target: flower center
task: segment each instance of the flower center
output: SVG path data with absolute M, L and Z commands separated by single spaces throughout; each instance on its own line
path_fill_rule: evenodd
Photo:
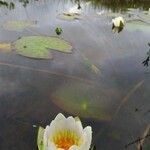
M 79 146 L 81 145 L 82 141 L 80 137 L 74 132 L 69 130 L 62 130 L 64 131 L 60 131 L 56 133 L 55 134 L 52 138 L 52 142 L 58 147 L 56 148 L 61 148 L 65 150 L 69 150 L 70 147 L 74 145 Z

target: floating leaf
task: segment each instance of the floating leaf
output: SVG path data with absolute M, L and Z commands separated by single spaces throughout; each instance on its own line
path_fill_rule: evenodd
M 38 131 L 37 142 L 38 150 L 43 150 L 43 142 L 44 128 L 43 127 L 39 127 Z
M 61 19 L 70 21 L 74 20 L 78 20 L 82 18 L 78 15 L 80 14 L 70 13 L 62 13 L 64 14 L 60 14 L 57 16 Z
M 10 52 L 11 50 L 11 44 L 9 43 L 0 43 L 0 51 L 5 52 Z
M 23 20 L 19 20 L 17 21 L 10 21 L 6 22 L 3 26 L 6 30 L 13 30 L 11 31 L 16 30 L 14 31 L 18 30 L 22 30 L 30 27 L 34 27 L 35 25 L 35 21 L 29 21 Z
M 41 59 L 52 59 L 52 54 L 51 56 L 50 50 L 54 50 L 65 53 L 71 53 L 72 51 L 72 46 L 66 41 L 57 37 L 53 37 L 39 36 L 26 36 L 28 37 L 23 37 L 19 39 L 15 42 L 13 44 L 16 51 L 19 54 L 27 57 Z

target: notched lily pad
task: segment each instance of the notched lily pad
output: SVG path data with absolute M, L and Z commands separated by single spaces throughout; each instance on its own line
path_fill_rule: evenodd
M 64 14 L 60 14 L 57 16 L 61 19 L 69 21 L 77 20 L 81 19 L 81 16 L 79 14 L 73 13 L 62 13 Z
M 18 20 L 16 21 L 10 21 L 6 22 L 3 26 L 6 30 L 12 30 L 13 32 L 13 30 L 17 31 L 18 30 L 22 30 L 27 28 L 34 27 L 36 23 L 36 21 L 30 21 L 22 20 Z
M 10 52 L 11 50 L 11 44 L 10 43 L 0 42 L 0 51 L 3 52 Z
M 60 38 L 56 37 L 37 36 L 27 36 L 19 39 L 15 42 L 14 41 L 13 46 L 17 53 L 23 56 L 30 57 L 28 58 L 45 59 L 52 59 L 52 56 L 51 51 L 53 50 L 65 53 L 71 53 L 72 51 L 72 46 L 66 41 Z

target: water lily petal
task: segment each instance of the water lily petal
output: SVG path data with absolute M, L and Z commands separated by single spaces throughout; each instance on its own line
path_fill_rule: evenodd
M 66 119 L 64 115 L 61 113 L 59 113 L 55 118 L 54 120 L 57 121 L 61 120 L 65 120 Z
M 48 143 L 48 150 L 57 150 L 57 148 L 54 143 L 50 142 L 49 140 Z M 44 150 L 45 150 L 45 149 L 44 148 Z
M 79 150 L 79 147 L 75 145 L 74 145 L 70 147 L 69 150 Z
M 77 131 L 79 135 L 83 134 L 83 127 L 81 121 L 76 121 L 76 125 Z
M 87 126 L 87 127 L 83 129 L 80 119 L 76 119 L 71 116 L 67 118 L 62 114 L 58 114 L 54 120 L 50 123 L 50 126 L 46 126 L 45 131 L 44 129 L 43 144 L 43 150 L 65 150 L 63 149 L 72 150 L 89 150 L 90 148 L 92 137 L 92 130 L 90 126 Z
M 85 149 L 88 150 L 90 149 L 92 137 L 92 130 L 90 126 L 88 126 L 85 128 L 84 129 L 83 133 L 84 131 L 83 135 L 84 133 L 84 139 L 85 143 L 81 146 L 81 150 Z
M 118 17 L 114 19 L 112 19 L 112 24 L 113 22 L 114 27 L 123 27 L 125 25 L 125 21 L 124 21 L 123 17 Z

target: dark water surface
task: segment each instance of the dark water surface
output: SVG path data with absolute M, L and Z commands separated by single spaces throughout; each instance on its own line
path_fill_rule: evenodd
M 70 115 L 79 116 L 83 122 L 84 126 L 91 125 L 93 129 L 93 144 L 97 145 L 97 150 L 121 150 L 125 149 L 125 145 L 143 135 L 145 129 L 150 126 L 150 67 L 144 67 L 141 63 L 147 56 L 147 52 L 149 49 L 148 42 L 150 42 L 150 15 L 143 19 L 144 24 L 132 23 L 134 24 L 127 23 L 123 31 L 118 34 L 111 31 L 111 19 L 120 14 L 127 16 L 130 14 L 134 17 L 142 17 L 142 13 L 148 13 L 149 3 L 141 4 L 135 2 L 136 8 L 127 10 L 129 6 L 118 6 L 116 9 L 117 12 L 112 12 L 110 5 L 103 5 L 103 3 L 83 2 L 81 4 L 83 11 L 81 20 L 69 21 L 59 19 L 57 15 L 73 7 L 76 3 L 65 0 L 54 0 L 48 1 L 40 0 L 35 2 L 33 1 L 24 8 L 21 4 L 16 2 L 16 8 L 11 11 L 4 8 L 0 8 L 0 42 L 9 42 L 16 41 L 20 36 L 39 35 L 44 35 L 48 36 L 55 35 L 55 27 L 60 26 L 63 30 L 62 38 L 72 43 L 74 49 L 72 54 L 65 54 L 53 52 L 54 60 L 37 60 L 26 58 L 17 54 L 13 51 L 8 53 L 0 52 L 0 150 L 37 150 L 36 143 L 37 129 L 32 125 L 40 125 L 44 127 L 60 112 L 64 113 L 66 116 Z M 29 20 L 38 22 L 36 26 L 19 31 L 5 30 L 4 23 L 11 20 Z M 100 69 L 100 73 L 96 74 L 84 66 L 83 54 L 87 58 Z M 150 137 L 144 141 L 143 150 L 150 150 Z M 137 150 L 136 145 L 133 144 L 126 149 L 130 150 Z M 101 14 L 96 14 L 101 11 Z

